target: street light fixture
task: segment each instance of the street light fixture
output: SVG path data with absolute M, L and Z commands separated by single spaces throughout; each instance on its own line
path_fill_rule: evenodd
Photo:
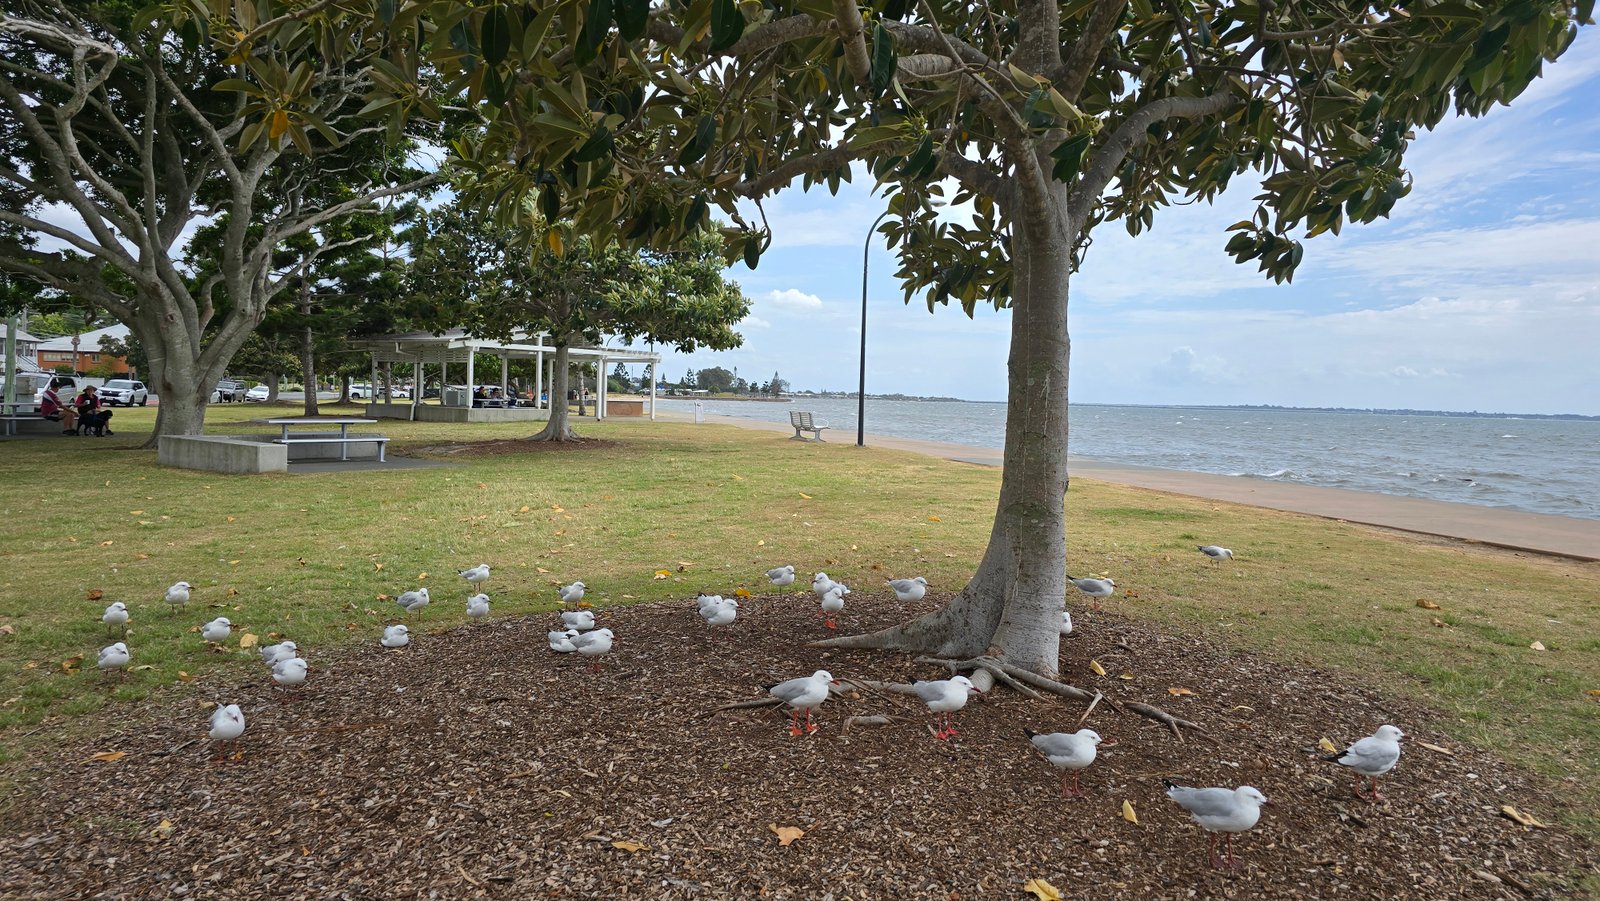
M 864 243 L 863 260 L 863 277 L 860 340 L 860 378 L 858 390 L 858 414 L 857 447 L 864 447 L 865 385 L 866 342 L 867 312 L 868 268 L 871 240 L 881 222 L 892 212 L 887 209 L 873 221 Z

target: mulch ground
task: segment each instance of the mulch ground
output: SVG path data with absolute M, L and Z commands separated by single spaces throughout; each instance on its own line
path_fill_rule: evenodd
M 1060 799 L 1054 770 L 1033 753 L 1021 730 L 1075 729 L 1083 705 L 1033 701 L 1001 688 L 959 714 L 960 738 L 937 742 L 914 699 L 868 692 L 824 705 L 815 737 L 790 739 L 785 714 L 775 709 L 713 712 L 725 703 L 761 697 L 761 685 L 827 668 L 837 676 L 892 681 L 943 677 L 943 670 L 896 654 L 812 649 L 804 641 L 824 635 L 808 593 L 751 599 L 727 635 L 708 633 L 689 601 L 600 611 L 620 641 L 599 675 L 544 645 L 555 616 L 495 620 L 418 636 L 412 648 L 390 652 L 372 642 L 334 650 L 307 649 L 313 678 L 290 704 L 264 682 L 192 686 L 116 709 L 104 735 L 15 768 L 20 795 L 0 833 L 0 895 L 11 897 L 353 897 L 925 899 L 1030 898 L 1022 884 L 1044 878 L 1069 898 L 1571 898 L 1573 880 L 1600 868 L 1595 845 L 1561 828 L 1525 829 L 1498 813 L 1508 803 L 1549 823 L 1559 811 L 1558 795 L 1533 778 L 1431 728 L 1432 714 L 1329 674 L 1284 666 L 1112 615 L 1084 613 L 1064 652 L 1070 680 L 1161 705 L 1203 724 L 1215 741 L 1191 734 L 1182 743 L 1157 723 L 1099 705 L 1088 724 L 1116 742 L 1085 774 L 1086 800 Z M 1195 785 L 1255 785 L 1271 800 L 1258 827 L 1238 841 L 1239 871 L 1208 870 L 1205 834 L 1162 794 L 1162 776 Z M 1405 755 L 1377 804 L 1354 800 L 1346 774 L 1311 753 L 1323 735 L 1342 745 L 1388 722 L 1408 731 Z M 212 763 L 204 699 L 240 703 L 248 720 L 241 759 Z M 887 625 L 913 611 L 892 601 L 853 598 L 845 629 Z M 889 726 L 839 729 L 850 714 L 891 714 Z M 787 826 L 805 831 L 785 847 L 776 830 Z M 1092 657 L 1109 671 L 1103 678 L 1083 668 Z M 110 750 L 127 754 L 113 763 L 90 759 Z M 1137 826 L 1122 817 L 1124 800 L 1137 812 Z

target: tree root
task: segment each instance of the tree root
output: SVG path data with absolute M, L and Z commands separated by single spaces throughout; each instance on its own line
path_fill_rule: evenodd
M 841 729 L 841 735 L 848 735 L 853 727 L 860 726 L 883 726 L 902 721 L 899 717 L 883 715 L 851 715 L 844 720 Z

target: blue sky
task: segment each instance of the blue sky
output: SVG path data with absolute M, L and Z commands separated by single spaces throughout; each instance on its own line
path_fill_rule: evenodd
M 1588 27 L 1566 55 L 1512 105 L 1481 119 L 1448 120 L 1415 140 L 1406 157 L 1415 183 L 1389 220 L 1310 240 L 1293 285 L 1278 286 L 1223 254 L 1227 225 L 1249 216 L 1258 184 L 1241 178 L 1217 203 L 1159 210 L 1153 231 L 1131 240 L 1118 222 L 1101 228 L 1071 291 L 1072 399 L 1084 403 L 1239 404 L 1412 408 L 1600 415 L 1600 32 Z M 785 191 L 766 205 L 775 243 L 754 272 L 740 264 L 729 271 L 753 302 L 740 350 L 666 355 L 664 372 L 674 381 L 687 369 L 720 365 L 762 382 L 776 371 L 798 388 L 856 390 L 858 367 L 862 247 L 871 222 L 884 207 L 870 195 L 870 177 L 838 193 Z M 920 297 L 904 305 L 893 258 L 878 238 L 870 263 L 867 391 L 1003 400 L 1009 313 L 980 310 L 972 321 L 955 308 L 929 313 Z

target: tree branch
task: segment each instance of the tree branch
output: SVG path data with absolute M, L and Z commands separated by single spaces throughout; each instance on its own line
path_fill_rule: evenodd
M 1060 69 L 1047 74 L 1059 92 L 1070 102 L 1076 103 L 1094 69 L 1095 64 L 1106 42 L 1120 20 L 1127 0 L 1097 0 L 1091 11 L 1083 32 L 1075 43 Z
M 755 199 L 763 197 L 785 186 L 795 178 L 804 174 L 824 172 L 839 168 L 859 158 L 857 151 L 844 147 L 834 147 L 811 154 L 789 158 L 769 171 L 753 179 L 735 184 L 731 190 L 739 196 Z
M 1068 215 L 1074 223 L 1082 223 L 1136 143 L 1142 140 L 1151 125 L 1168 118 L 1195 119 L 1223 112 L 1240 102 L 1232 93 L 1220 93 L 1205 97 L 1167 97 L 1152 102 L 1132 114 L 1121 123 L 1101 147 L 1094 152 L 1068 205 Z
M 854 0 L 833 0 L 833 8 L 844 49 L 846 62 L 854 78 L 864 86 L 870 79 L 871 63 L 865 40 L 861 13 Z

